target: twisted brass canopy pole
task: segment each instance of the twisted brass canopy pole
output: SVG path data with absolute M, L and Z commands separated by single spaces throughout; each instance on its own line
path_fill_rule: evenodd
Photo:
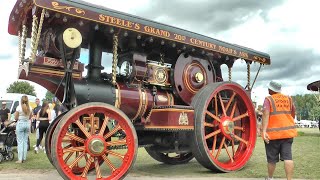
M 116 85 L 116 77 L 117 71 L 118 55 L 118 37 L 115 33 L 113 36 L 113 57 L 112 72 L 112 84 L 115 85 Z

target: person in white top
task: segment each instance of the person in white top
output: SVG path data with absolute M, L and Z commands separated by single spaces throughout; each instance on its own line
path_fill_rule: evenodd
M 53 119 L 54 120 L 56 117 L 56 112 L 55 111 L 52 103 L 49 103 L 49 107 L 51 114 L 51 120 L 50 118 L 49 123 L 51 123 Z
M 15 162 L 17 163 L 21 163 L 25 161 L 26 161 L 27 151 L 28 141 L 28 137 L 30 130 L 30 126 L 31 110 L 29 105 L 29 101 L 27 96 L 25 95 L 21 97 L 20 106 L 17 107 L 16 110 L 14 118 L 18 121 L 16 127 L 17 140 L 18 150 L 18 161 Z

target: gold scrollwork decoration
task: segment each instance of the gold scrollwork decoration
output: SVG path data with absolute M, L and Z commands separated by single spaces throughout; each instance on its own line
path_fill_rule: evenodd
M 62 10 L 65 9 L 69 11 L 72 11 L 74 8 L 74 10 L 77 14 L 81 14 L 85 15 L 85 11 L 82 9 L 74 7 L 68 6 L 60 6 L 59 3 L 54 1 L 53 3 L 52 1 L 52 5 L 54 9 Z

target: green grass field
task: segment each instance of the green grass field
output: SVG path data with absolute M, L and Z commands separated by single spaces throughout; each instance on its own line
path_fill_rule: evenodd
M 248 178 L 260 178 L 265 177 L 267 173 L 266 166 L 266 161 L 264 145 L 260 137 L 257 140 L 256 147 L 250 160 L 242 170 L 230 173 L 214 173 L 204 168 L 194 159 L 187 164 L 174 166 L 170 165 L 162 164 L 154 160 L 147 154 L 143 148 L 139 149 L 137 160 L 130 174 L 134 176 L 141 176 L 174 177 L 208 177 L 212 176 L 219 177 L 226 177 L 233 178 L 231 177 Z M 315 128 L 311 129 L 306 128 L 302 129 L 298 129 L 300 136 L 295 138 L 293 146 L 293 153 L 295 164 L 294 178 L 313 179 L 320 179 L 319 166 L 320 168 L 320 134 L 318 129 Z M 36 154 L 31 150 L 28 154 L 26 163 L 20 164 L 16 164 L 14 163 L 17 158 L 11 162 L 5 161 L 0 164 L 0 171 L 5 170 L 14 171 L 15 169 L 24 170 L 46 171 L 50 170 L 54 170 L 54 168 L 49 162 L 46 156 L 43 152 Z M 275 176 L 277 178 L 285 178 L 285 175 L 283 167 L 283 161 L 277 164 Z M 35 134 L 31 134 L 32 145 L 35 145 Z M 16 152 L 14 156 L 17 156 Z

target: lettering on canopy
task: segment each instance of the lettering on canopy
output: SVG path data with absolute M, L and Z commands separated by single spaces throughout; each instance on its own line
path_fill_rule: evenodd
M 218 45 L 205 41 L 194 38 L 192 38 L 182 35 L 153 27 L 118 18 L 102 14 L 100 14 L 98 19 L 102 22 L 107 24 L 129 29 L 148 34 L 164 38 L 173 40 L 187 44 L 210 50 L 216 51 L 238 57 L 246 59 L 250 59 L 248 53 L 240 51 L 230 48 L 219 45 Z M 265 63 L 266 59 L 258 57 L 253 60 L 258 61 Z
M 230 47 L 226 47 L 221 45 L 199 39 L 186 36 L 181 34 L 175 33 L 165 30 L 135 22 L 112 16 L 92 11 L 86 11 L 86 13 L 82 13 L 85 11 L 70 11 L 74 7 L 67 6 L 63 2 L 57 9 L 57 3 L 53 1 L 50 5 L 43 1 L 35 0 L 36 4 L 42 6 L 46 8 L 50 7 L 56 11 L 61 11 L 68 14 L 94 21 L 126 29 L 163 38 L 186 44 L 213 51 L 248 60 L 256 61 L 262 63 L 268 63 L 266 58 L 251 54 L 247 52 L 241 51 L 241 48 L 237 48 L 235 49 Z

